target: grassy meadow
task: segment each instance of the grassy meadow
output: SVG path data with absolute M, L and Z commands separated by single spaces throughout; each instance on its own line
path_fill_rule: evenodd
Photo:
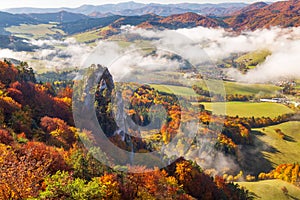
M 204 102 L 200 104 L 204 105 L 206 110 L 214 111 L 214 114 L 225 114 L 229 116 L 234 116 L 238 115 L 240 117 L 272 117 L 270 118 L 276 117 L 280 115 L 293 112 L 294 111 L 284 105 L 276 103 L 262 102 L 255 103 L 253 102 L 228 102 L 224 103 L 214 102 Z M 222 107 L 224 107 L 225 105 L 226 113 L 220 113 Z
M 61 30 L 56 28 L 56 24 L 44 24 L 32 25 L 22 24 L 24 25 L 16 26 L 12 26 L 5 29 L 7 31 L 19 37 L 31 39 L 32 38 L 37 39 L 46 37 L 49 35 L 54 35 L 60 33 L 58 34 L 64 35 L 64 32 Z
M 298 200 L 300 199 L 300 188 L 297 187 L 292 184 L 285 182 L 281 180 L 263 180 L 265 181 L 251 182 L 238 182 L 238 184 L 242 186 L 247 188 L 251 193 L 252 191 L 255 195 L 254 199 L 265 200 L 287 200 L 291 199 Z M 286 187 L 288 191 L 288 195 L 286 195 L 282 192 L 281 188 L 284 188 L 282 187 Z
M 201 80 L 197 80 L 195 83 L 191 83 L 189 87 L 180 86 L 166 85 L 154 85 L 154 84 L 151 86 L 158 90 L 164 92 L 168 92 L 171 88 L 174 93 L 175 94 L 179 94 L 183 96 L 190 96 L 191 94 L 195 94 L 192 90 L 192 85 L 194 84 L 199 86 L 206 90 L 208 90 L 207 84 L 211 85 L 210 89 L 215 93 L 224 93 L 224 88 L 226 93 L 227 94 L 231 94 L 250 95 L 254 96 L 261 95 L 259 96 L 269 95 L 273 95 L 277 93 L 282 89 L 280 87 L 269 84 L 248 84 L 235 82 L 223 81 L 219 81 L 209 80 L 205 81 Z
M 300 162 L 300 121 L 291 121 L 284 123 L 278 125 L 266 127 L 265 128 L 253 129 L 254 133 L 258 139 L 264 143 L 269 145 L 274 151 L 262 151 L 262 153 L 266 159 L 268 159 L 272 165 L 274 167 L 280 164 L 287 163 L 291 163 Z M 285 135 L 286 139 L 280 138 L 278 133 L 276 133 L 275 129 L 280 129 Z

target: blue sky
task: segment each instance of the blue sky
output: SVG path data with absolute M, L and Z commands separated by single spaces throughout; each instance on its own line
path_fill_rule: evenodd
M 100 5 L 102 4 L 113 3 L 126 2 L 130 0 L 108 0 L 110 1 L 104 0 L 4 0 L 6 1 L 2 1 L 0 5 L 0 9 L 12 8 L 17 7 L 34 7 L 45 8 L 66 7 L 76 7 L 80 6 L 84 4 Z M 181 3 L 185 2 L 202 3 L 212 3 L 233 2 L 240 2 L 251 3 L 261 1 L 263 0 L 135 0 L 135 2 L 146 3 Z M 275 0 L 268 0 L 268 2 L 277 1 Z

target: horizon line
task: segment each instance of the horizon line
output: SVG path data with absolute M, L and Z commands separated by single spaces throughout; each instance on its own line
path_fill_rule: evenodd
M 27 8 L 40 9 L 58 9 L 71 8 L 71 9 L 75 8 L 79 8 L 83 6 L 96 6 L 111 5 L 115 5 L 127 3 L 134 3 L 148 5 L 152 4 L 163 5 L 169 5 L 188 4 L 196 4 L 200 5 L 209 4 L 213 5 L 228 4 L 250 4 L 248 5 L 259 2 L 269 3 L 267 4 L 276 2 L 278 1 L 271 0 L 265 1 L 257 0 L 252 0 L 253 2 L 234 1 L 234 2 L 228 0 L 224 0 L 224 2 L 211 2 L 213 1 L 207 2 L 204 0 L 206 2 L 189 2 L 186 0 L 185 1 L 179 2 L 158 2 L 160 3 L 154 2 L 146 2 L 130 1 L 126 1 L 111 3 L 96 4 L 90 3 L 85 3 L 75 6 L 68 6 L 48 7 L 42 7 L 36 6 L 38 7 L 32 6 L 15 6 L 4 8 L 0 8 L 0 11 L 3 11 L 11 9 L 23 9 Z

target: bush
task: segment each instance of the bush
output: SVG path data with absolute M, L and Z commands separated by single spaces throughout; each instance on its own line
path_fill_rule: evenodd
M 100 184 L 100 183 L 97 179 L 93 179 L 93 180 L 87 183 L 84 179 L 77 178 L 75 179 L 67 172 L 62 171 L 58 171 L 57 173 L 51 176 L 46 177 L 45 182 L 46 187 L 44 191 L 42 191 L 39 195 L 41 199 L 64 199 L 81 200 L 98 199 L 102 199 L 105 195 L 105 186 Z

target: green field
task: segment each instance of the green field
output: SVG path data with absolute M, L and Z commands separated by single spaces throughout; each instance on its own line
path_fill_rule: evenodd
M 77 42 L 84 43 L 90 43 L 102 38 L 102 36 L 100 34 L 100 29 L 95 30 L 89 31 L 82 33 L 76 34 L 71 37 L 74 37 L 75 38 Z
M 192 88 L 192 85 L 195 84 L 201 87 L 206 90 L 208 90 L 207 84 L 211 85 L 210 90 L 215 93 L 224 93 L 224 87 L 225 89 L 226 94 L 234 94 L 249 95 L 261 97 L 264 96 L 274 95 L 280 91 L 281 89 L 280 87 L 268 84 L 249 84 L 233 82 L 224 81 L 206 80 L 208 81 L 199 80 L 194 83 L 190 83 L 190 87 L 175 86 L 165 85 L 151 85 L 155 88 L 163 92 L 169 91 L 165 88 L 172 88 L 176 95 L 177 93 L 184 96 L 190 96 L 190 95 L 195 92 L 191 92 Z
M 238 182 L 238 184 L 244 187 L 255 194 L 255 199 L 266 200 L 286 200 L 290 199 L 299 200 L 300 198 L 300 189 L 293 185 L 289 183 L 285 182 L 281 180 L 263 180 L 265 181 L 253 182 Z M 281 189 L 282 187 L 286 187 L 288 191 L 288 195 L 284 195 L 284 194 Z
M 281 88 L 277 86 L 266 84 L 249 84 L 233 82 L 224 82 L 224 84 L 226 91 L 227 94 L 234 94 L 253 95 L 271 95 L 276 93 L 281 90 Z
M 249 117 L 253 117 L 251 116 L 258 117 L 276 117 L 283 114 L 287 113 L 291 113 L 294 111 L 289 108 L 281 104 L 264 102 L 255 103 L 251 102 L 226 102 L 225 105 L 226 113 L 221 113 L 223 106 L 224 108 L 224 103 L 212 102 L 204 102 L 200 104 L 204 105 L 206 110 L 210 110 L 210 112 L 213 108 L 214 114 L 222 115 L 226 114 L 226 115 L 230 116 Z
M 275 167 L 280 164 L 289 163 L 300 162 L 300 122 L 288 122 L 277 125 L 258 129 L 252 129 L 257 132 L 261 134 L 256 134 L 256 138 L 262 142 L 271 146 L 275 151 L 267 151 L 269 150 L 263 151 L 262 149 L 262 153 L 267 160 L 269 160 L 273 167 Z M 286 135 L 287 139 L 283 139 L 279 137 L 278 133 L 275 132 L 275 129 L 279 129 Z
M 33 37 L 35 39 L 46 37 L 47 35 L 51 35 L 58 34 L 64 35 L 64 32 L 61 30 L 57 29 L 55 24 L 46 24 L 32 25 L 22 24 L 24 25 L 16 26 L 12 26 L 5 29 L 7 31 L 15 35 L 16 36 L 30 39 L 31 38 Z
M 255 66 L 264 62 L 267 56 L 271 55 L 271 52 L 268 50 L 259 50 L 257 51 L 251 52 L 239 57 L 239 58 L 236 59 L 235 62 L 242 64 L 249 68 L 255 68 Z
M 150 86 L 157 90 L 163 92 L 171 93 L 176 95 L 185 96 L 198 96 L 192 88 L 185 87 L 181 86 L 165 85 L 157 85 L 153 84 Z
M 254 95 L 252 96 L 259 95 L 271 95 L 276 93 L 282 89 L 280 87 L 268 84 L 250 84 L 234 82 L 224 81 L 222 83 L 224 86 L 226 93 L 227 94 L 233 94 L 250 95 Z M 208 83 L 212 85 L 214 85 L 214 82 L 216 82 L 215 86 L 220 86 L 220 81 L 208 80 L 207 81 Z M 207 89 L 206 85 L 204 81 L 199 81 L 198 80 L 197 85 L 203 87 L 201 88 Z M 212 92 L 219 93 L 220 93 L 219 89 L 217 88 L 215 89 L 217 90 Z

